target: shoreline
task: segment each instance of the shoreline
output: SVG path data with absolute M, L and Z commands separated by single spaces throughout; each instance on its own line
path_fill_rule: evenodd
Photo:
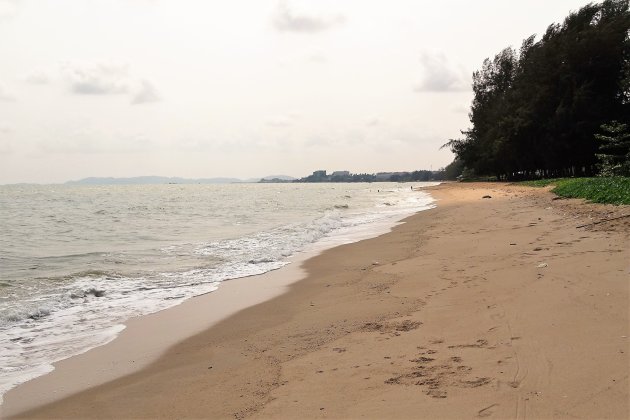
M 630 226 L 621 222 L 576 230 L 586 220 L 619 211 L 569 200 L 556 203 L 548 192 L 498 184 L 449 184 L 428 189 L 440 203 L 437 208 L 408 217 L 388 234 L 327 250 L 303 263 L 306 278 L 289 286 L 287 292 L 241 311 L 174 346 L 154 362 L 139 371 L 20 415 L 27 417 L 334 417 L 526 417 L 628 417 L 628 242 Z
M 224 281 L 220 286 L 221 293 L 209 292 L 189 299 L 173 307 L 149 314 L 131 318 L 124 323 L 125 328 L 114 338 L 106 344 L 89 349 L 84 352 L 53 363 L 54 370 L 16 386 L 4 394 L 4 402 L 0 407 L 0 418 L 8 417 L 70 396 L 89 388 L 100 385 L 139 371 L 153 363 L 172 346 L 211 327 L 241 310 L 265 301 L 283 293 L 290 284 L 301 279 L 304 275 L 301 266 L 301 257 L 286 266 L 263 274 Z M 298 256 L 307 258 L 308 254 Z
M 261 274 L 222 281 L 218 290 L 195 296 L 177 305 L 149 314 L 133 317 L 124 322 L 122 330 L 110 341 L 53 363 L 53 370 L 22 383 L 7 391 L 0 406 L 0 418 L 6 417 L 63 399 L 79 392 L 137 372 L 148 366 L 174 345 L 201 332 L 247 308 L 269 300 L 286 292 L 290 285 L 304 279 L 306 274 L 302 267 L 304 262 L 329 249 L 385 234 L 404 221 L 408 216 L 393 216 L 375 223 L 357 227 L 353 230 L 323 238 L 287 259 L 288 265 Z M 426 186 L 416 187 L 415 192 L 426 192 Z M 427 208 L 418 210 L 412 214 L 430 209 L 435 206 L 434 201 Z

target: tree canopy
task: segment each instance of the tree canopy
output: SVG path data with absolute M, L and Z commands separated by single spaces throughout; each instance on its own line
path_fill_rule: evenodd
M 472 127 L 462 132 L 463 138 L 452 139 L 442 147 L 449 147 L 466 167 L 478 174 L 494 175 L 507 179 L 540 177 L 593 175 L 597 170 L 597 154 L 600 141 L 594 136 L 601 132 L 601 126 L 615 120 L 624 125 L 630 123 L 630 21 L 629 0 L 607 0 L 599 4 L 589 4 L 567 16 L 563 23 L 550 25 L 539 40 L 533 35 L 524 40 L 519 50 L 509 47 L 483 62 L 481 69 L 473 73 L 473 87 L 474 97 L 469 115 Z

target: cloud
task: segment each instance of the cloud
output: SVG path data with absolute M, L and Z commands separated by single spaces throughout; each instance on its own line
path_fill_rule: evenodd
M 365 123 L 366 126 L 371 127 L 375 127 L 380 126 L 384 123 L 379 118 L 375 117 L 368 119 Z
M 49 72 L 44 71 L 40 70 L 36 70 L 29 73 L 22 77 L 21 80 L 27 83 L 35 85 L 46 85 L 52 82 L 52 78 Z
M 470 90 L 470 82 L 465 70 L 460 66 L 453 66 L 443 53 L 425 53 L 421 54 L 422 80 L 413 89 L 417 92 L 434 92 L 463 91 Z
M 14 16 L 17 12 L 17 0 L 0 0 L 0 20 L 8 19 Z
M 292 126 L 298 118 L 297 114 L 292 113 L 285 115 L 277 115 L 269 117 L 265 122 L 266 126 L 277 128 L 282 128 Z
M 62 64 L 61 69 L 62 76 L 72 93 L 80 95 L 131 95 L 131 104 L 140 104 L 160 101 L 160 96 L 155 86 L 146 79 L 137 77 L 131 73 L 127 64 L 111 62 L 100 62 L 86 63 L 75 62 Z
M 276 30 L 283 32 L 308 33 L 315 33 L 322 32 L 344 23 L 346 19 L 343 15 L 310 15 L 302 13 L 296 13 L 288 6 L 286 2 L 280 2 L 273 17 L 273 25 Z
M 0 101 L 11 102 L 15 100 L 15 96 L 11 93 L 0 83 Z
M 132 99 L 132 104 L 139 104 L 155 102 L 159 101 L 161 99 L 159 94 L 156 89 L 152 83 L 146 80 L 141 80 L 139 88 L 134 95 Z
M 128 66 L 124 64 L 110 63 L 66 63 L 62 65 L 62 73 L 72 92 L 78 94 L 95 95 L 120 94 L 129 92 L 130 88 L 130 80 L 128 72 Z

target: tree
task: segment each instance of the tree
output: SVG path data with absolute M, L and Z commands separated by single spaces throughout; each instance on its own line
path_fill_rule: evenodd
M 605 134 L 596 134 L 595 137 L 601 144 L 599 148 L 600 153 L 596 154 L 599 163 L 600 173 L 601 176 L 630 176 L 630 134 L 628 125 L 620 123 L 617 121 L 613 121 L 608 124 L 604 124 L 600 127 Z
M 470 115 L 471 128 L 462 131 L 462 138 L 452 139 L 445 144 L 467 168 L 480 175 L 495 175 L 500 179 L 592 175 L 597 169 L 599 144 L 595 136 L 602 124 L 612 120 L 630 124 L 630 21 L 629 0 L 606 0 L 600 4 L 589 4 L 567 16 L 563 23 L 550 25 L 538 42 L 533 35 L 524 40 L 519 50 L 506 48 L 492 58 L 484 60 L 481 69 L 473 73 L 473 98 Z
M 447 180 L 456 180 L 462 173 L 464 169 L 462 161 L 456 159 L 446 166 L 443 170 L 443 178 Z

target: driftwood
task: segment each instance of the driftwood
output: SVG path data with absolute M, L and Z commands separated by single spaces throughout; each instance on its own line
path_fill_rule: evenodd
M 605 223 L 611 221 L 616 220 L 627 217 L 630 217 L 630 214 L 625 214 L 627 215 L 624 215 L 612 218 L 607 219 L 603 219 L 599 221 L 582 225 L 575 227 L 577 228 L 581 228 L 589 226 L 596 225 L 603 223 Z

